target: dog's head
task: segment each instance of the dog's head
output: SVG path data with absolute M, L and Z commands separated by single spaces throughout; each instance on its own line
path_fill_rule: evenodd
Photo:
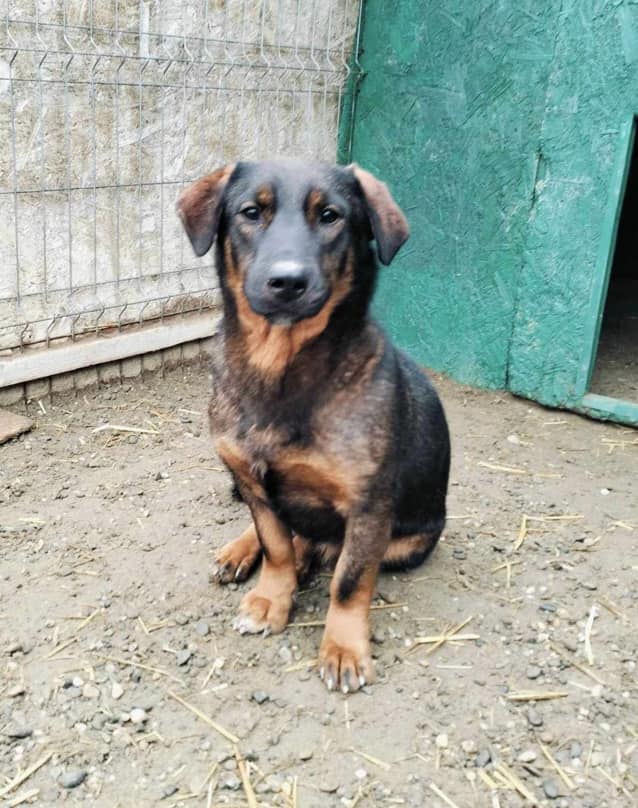
M 252 312 L 273 324 L 287 326 L 313 317 L 326 308 L 332 309 L 346 298 L 355 280 L 354 264 L 364 250 L 369 255 L 369 241 L 375 239 L 380 262 L 388 265 L 408 236 L 408 223 L 384 184 L 356 165 L 343 167 L 288 161 L 254 163 L 243 162 L 223 168 L 197 181 L 183 192 L 178 203 L 178 211 L 196 254 L 202 257 L 210 248 L 215 238 L 219 237 L 221 282 L 236 294 L 244 296 Z

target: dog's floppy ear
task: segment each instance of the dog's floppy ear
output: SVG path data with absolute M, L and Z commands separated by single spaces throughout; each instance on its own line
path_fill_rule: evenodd
M 360 185 L 365 201 L 373 235 L 377 245 L 377 251 L 379 259 L 384 265 L 390 264 L 399 249 L 409 237 L 409 225 L 404 215 L 392 197 L 386 185 L 370 173 L 354 163 L 347 167 L 354 174 Z
M 210 249 L 217 232 L 225 188 L 236 165 L 232 164 L 219 169 L 198 180 L 185 189 L 180 196 L 177 203 L 177 210 L 196 255 L 201 257 Z

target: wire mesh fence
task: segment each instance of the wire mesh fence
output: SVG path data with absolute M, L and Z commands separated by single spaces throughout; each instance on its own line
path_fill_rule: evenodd
M 173 209 L 182 184 L 239 157 L 251 159 L 278 154 L 334 160 L 341 105 L 360 8 L 360 0 L 113 0 L 7 0 L 0 57 L 0 265 L 0 351 L 6 351 L 208 308 L 217 302 L 216 280 L 212 260 L 195 262 Z

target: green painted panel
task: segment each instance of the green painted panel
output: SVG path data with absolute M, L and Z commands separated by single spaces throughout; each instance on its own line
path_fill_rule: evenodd
M 549 404 L 574 404 L 585 394 L 596 346 L 617 221 L 618 205 L 622 199 L 626 158 L 629 152 L 632 115 L 638 111 L 638 5 L 627 3 L 603 7 L 596 3 L 571 0 L 565 2 L 556 24 L 556 42 L 543 119 L 540 146 L 545 165 L 544 176 L 538 186 L 524 251 L 519 293 L 519 305 L 511 350 L 510 387 L 514 391 Z
M 582 406 L 595 353 L 630 139 L 632 116 L 638 112 L 638 3 L 628 0 L 531 0 L 515 3 L 504 0 L 405 0 L 367 0 L 361 34 L 363 79 L 357 103 L 352 138 L 353 158 L 388 182 L 411 222 L 412 237 L 391 268 L 383 270 L 375 303 L 377 313 L 395 339 L 425 363 L 469 383 L 507 389 L 552 405 Z
M 367 0 L 363 25 L 361 63 L 366 74 L 358 97 L 353 142 L 353 158 L 386 180 L 410 220 L 412 236 L 391 268 L 383 270 L 375 310 L 396 340 L 426 364 L 474 384 L 503 388 L 507 381 L 507 363 L 526 229 L 537 172 L 537 153 L 555 33 L 553 24 L 560 2 L 532 0 L 520 3 L 425 0 L 398 3 L 387 0 Z

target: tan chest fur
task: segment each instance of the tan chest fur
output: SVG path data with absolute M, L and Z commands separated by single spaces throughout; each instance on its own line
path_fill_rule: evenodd
M 300 448 L 293 446 L 285 446 L 275 438 L 269 429 L 262 432 L 254 432 L 243 439 L 226 435 L 217 437 L 215 441 L 216 451 L 238 480 L 253 496 L 264 502 L 268 501 L 267 481 L 269 472 L 275 475 L 280 496 L 291 503 L 302 504 L 308 507 L 324 507 L 329 505 L 345 517 L 359 497 L 364 476 L 344 459 L 321 447 Z

